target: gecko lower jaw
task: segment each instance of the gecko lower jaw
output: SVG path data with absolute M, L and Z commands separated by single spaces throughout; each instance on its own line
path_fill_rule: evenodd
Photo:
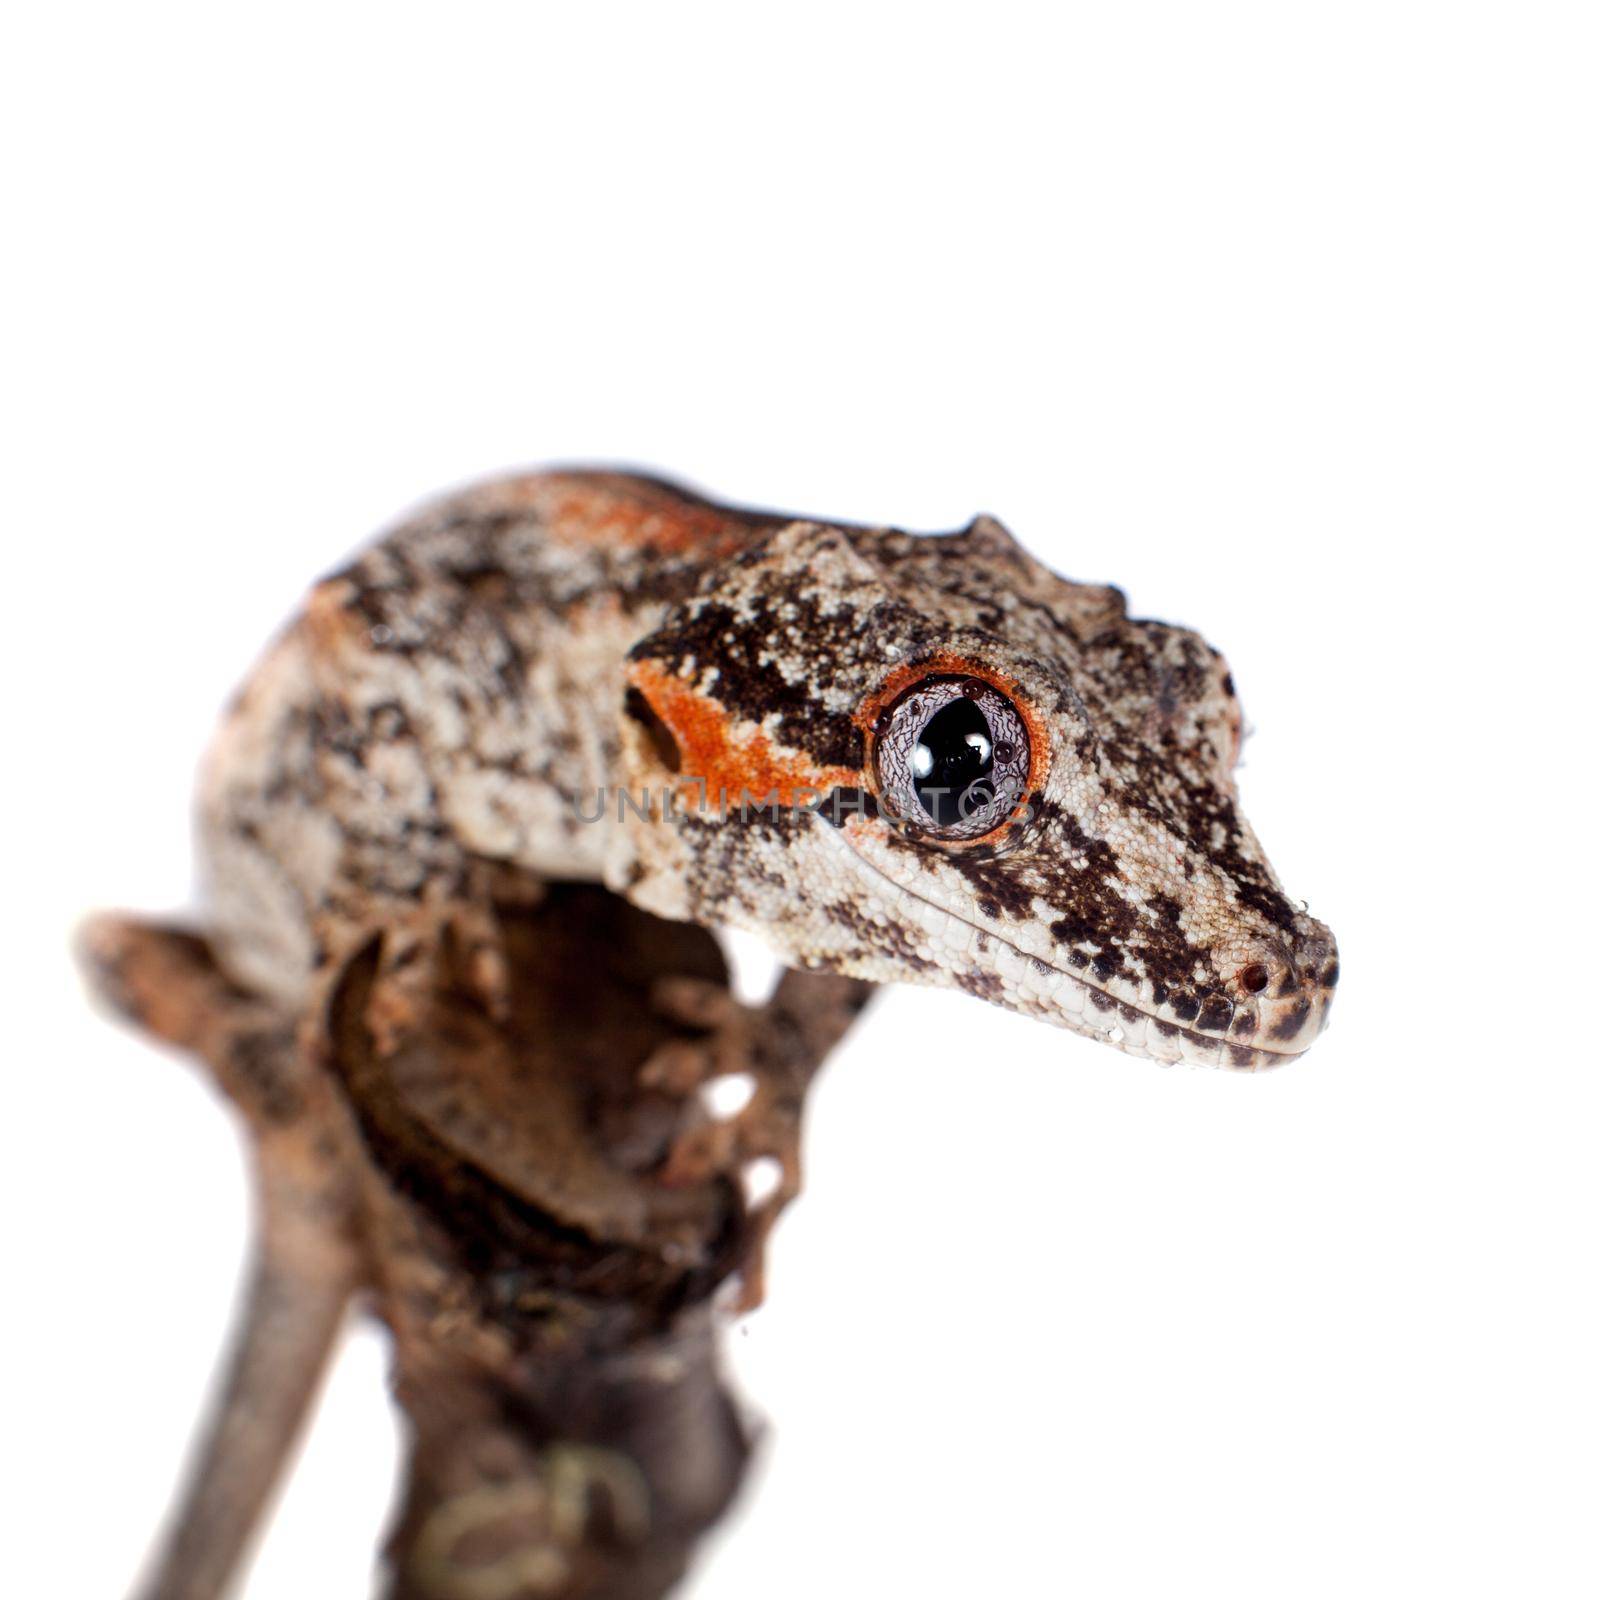
M 988 986 L 966 985 L 958 972 L 948 980 L 985 998 L 1110 1044 L 1128 1054 L 1164 1064 L 1183 1063 L 1248 1071 L 1267 1070 L 1302 1056 L 1323 1030 L 1333 991 L 1333 977 L 1324 983 L 1320 974 L 1337 972 L 1337 957 L 1331 933 L 1319 923 L 1308 944 L 1320 952 L 1320 964 L 1307 963 L 1316 975 L 1301 982 L 1291 993 L 1233 1006 L 1227 1026 L 1214 1030 L 1193 1027 L 1152 1004 L 1122 1000 L 1080 974 L 1022 950 L 1006 938 L 939 905 L 895 879 L 839 837 L 850 859 L 915 909 L 919 925 L 936 937 L 953 924 L 997 948 L 997 954 L 984 971 L 997 973 L 1005 985 L 1004 999 L 986 991 Z

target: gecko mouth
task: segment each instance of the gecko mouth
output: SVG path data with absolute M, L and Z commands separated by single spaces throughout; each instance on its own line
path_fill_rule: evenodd
M 1296 1024 L 1292 1030 L 1273 1028 L 1274 1034 L 1289 1034 L 1281 1045 L 1256 1043 L 1250 1036 L 1227 1037 L 1239 1013 L 1236 1007 L 1230 1014 L 1228 1029 L 1206 1032 L 1145 1004 L 1115 996 L 1077 971 L 1058 966 L 901 883 L 839 835 L 841 844 L 852 861 L 900 898 L 920 908 L 922 925 L 932 935 L 949 922 L 1007 951 L 1016 965 L 1015 981 L 1008 983 L 1004 999 L 979 990 L 982 996 L 1111 1044 L 1130 1054 L 1165 1063 L 1181 1062 L 1246 1070 L 1270 1068 L 1301 1056 L 1320 1032 L 1327 1005 L 1326 988 L 1313 999 L 1301 999 L 1287 1015 Z M 1082 1001 L 1076 1012 L 1063 997 L 1070 992 Z

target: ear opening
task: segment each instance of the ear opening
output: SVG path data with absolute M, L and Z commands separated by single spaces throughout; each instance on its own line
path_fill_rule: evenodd
M 682 770 L 682 753 L 676 737 L 642 692 L 636 686 L 629 686 L 625 693 L 624 710 L 641 728 L 654 754 L 667 771 L 676 774 Z

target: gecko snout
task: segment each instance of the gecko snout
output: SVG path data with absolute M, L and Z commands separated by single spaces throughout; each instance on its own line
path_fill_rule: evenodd
M 1254 1016 L 1256 1045 L 1282 1054 L 1296 1054 L 1308 1047 L 1323 1029 L 1338 977 L 1338 952 L 1332 932 L 1323 924 L 1302 914 L 1287 938 L 1243 964 L 1234 975 L 1234 985 L 1241 1001 L 1248 1001 Z

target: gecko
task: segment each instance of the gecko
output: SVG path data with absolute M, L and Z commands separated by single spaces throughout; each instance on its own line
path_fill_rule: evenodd
M 788 968 L 786 1003 L 804 1006 L 807 974 L 952 987 L 1156 1061 L 1264 1069 L 1303 1053 L 1323 1028 L 1339 970 L 1333 934 L 1286 895 L 1237 803 L 1241 707 L 1225 659 L 1193 630 L 1129 616 L 1121 590 L 1058 577 L 988 515 L 951 534 L 924 535 L 726 506 L 653 476 L 555 469 L 492 480 L 425 505 L 316 588 L 233 701 L 205 766 L 199 795 L 201 857 L 221 963 L 241 985 L 293 1007 L 312 1005 L 320 983 L 374 936 L 383 943 L 376 1009 L 400 1030 L 444 940 L 453 941 L 489 1006 L 505 988 L 484 874 L 498 863 L 542 880 L 595 880 L 655 916 L 754 932 Z
M 1260 1070 L 1303 1054 L 1323 1028 L 1339 971 L 1332 933 L 1286 895 L 1237 805 L 1240 705 L 1225 660 L 1193 630 L 1131 617 L 1119 589 L 1060 578 L 988 515 L 951 534 L 919 534 L 722 505 L 660 479 L 613 471 L 555 470 L 493 480 L 425 505 L 315 587 L 230 703 L 202 769 L 198 805 L 204 932 L 111 915 L 88 927 L 83 950 L 95 987 L 121 1014 L 202 1059 L 251 1131 L 258 1216 L 251 1287 L 227 1382 L 147 1592 L 164 1600 L 217 1600 L 259 1520 L 351 1301 L 364 1296 L 393 1334 L 398 1391 L 413 1426 L 407 1492 L 389 1547 L 395 1600 L 588 1591 L 596 1562 L 657 1595 L 732 1494 L 746 1446 L 715 1394 L 679 1404 L 683 1350 L 710 1373 L 708 1297 L 730 1276 L 759 1304 L 766 1235 L 800 1186 L 800 1120 L 808 1081 L 881 984 L 948 986 L 1155 1061 Z M 738 1002 L 711 934 L 728 927 L 756 933 L 785 967 L 766 1000 Z M 730 1115 L 708 1115 L 702 1089 L 737 1073 L 750 1098 Z

